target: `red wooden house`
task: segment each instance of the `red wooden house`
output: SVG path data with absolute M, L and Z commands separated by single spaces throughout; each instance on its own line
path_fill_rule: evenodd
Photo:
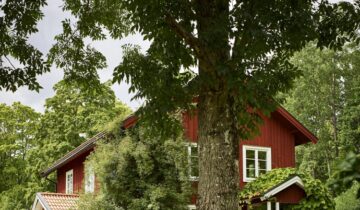
M 248 182 L 255 180 L 258 175 L 275 168 L 295 167 L 295 146 L 311 142 L 316 144 L 317 138 L 288 112 L 280 106 L 276 111 L 272 113 L 270 118 L 264 116 L 264 123 L 260 129 L 260 135 L 251 140 L 240 141 L 239 162 L 240 178 L 239 182 L 241 188 Z M 96 141 L 104 137 L 107 133 L 99 133 L 82 144 L 67 154 L 41 173 L 42 177 L 45 177 L 56 170 L 57 174 L 57 179 L 56 194 L 63 196 L 67 194 L 71 194 L 75 196 L 82 190 L 89 192 L 93 192 L 97 189 L 96 178 L 91 169 L 84 168 L 84 162 L 86 158 L 94 149 Z M 300 177 L 293 177 L 279 184 L 264 194 L 259 201 L 264 204 L 266 209 L 280 209 L 282 204 L 290 204 L 297 203 L 306 195 Z M 196 167 L 192 166 L 193 159 L 197 158 L 197 136 L 198 120 L 196 115 L 192 116 L 184 113 L 183 120 L 183 124 L 185 132 L 185 136 L 189 139 L 188 150 L 190 165 L 190 177 L 195 183 L 197 180 L 197 172 Z M 38 193 L 33 206 L 33 210 L 47 210 L 54 209 L 44 197 L 42 193 Z M 122 123 L 122 129 L 126 129 L 132 126 L 136 123 L 136 116 L 130 116 Z M 196 209 L 196 198 L 194 197 L 189 205 L 189 209 Z M 90 173 L 85 173 L 85 171 L 90 169 Z M 275 201 L 272 203 L 268 200 Z

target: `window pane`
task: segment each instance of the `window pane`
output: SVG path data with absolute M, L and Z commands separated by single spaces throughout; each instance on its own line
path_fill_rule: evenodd
M 259 169 L 262 170 L 260 169 L 266 170 L 267 169 L 266 165 L 266 161 L 259 160 L 258 163 Z
M 246 158 L 249 159 L 255 159 L 255 151 L 253 150 L 246 150 Z
M 194 146 L 191 146 L 191 156 L 198 156 L 198 148 Z
M 247 170 L 246 168 L 246 173 L 247 173 L 246 177 L 249 178 L 255 178 L 255 169 L 253 168 L 248 168 Z
M 191 167 L 190 165 L 191 174 L 189 174 L 193 177 L 198 177 L 199 174 L 198 169 L 198 158 L 196 157 L 192 157 L 191 160 Z
M 192 166 L 191 169 L 191 176 L 194 177 L 198 177 L 199 176 L 198 167 L 196 166 Z
M 255 160 L 246 160 L 246 168 L 255 168 Z
M 258 159 L 261 160 L 266 160 L 267 158 L 267 152 L 265 151 L 258 151 Z

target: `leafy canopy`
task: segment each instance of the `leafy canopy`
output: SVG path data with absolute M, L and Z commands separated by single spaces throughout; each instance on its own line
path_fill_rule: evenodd
M 50 65 L 45 60 L 42 53 L 32 45 L 27 42 L 30 35 L 37 32 L 37 22 L 44 16 L 40 8 L 46 5 L 46 0 L 7 0 L 5 1 L 0 1 L 0 90 L 7 90 L 16 91 L 18 87 L 27 86 L 30 90 L 34 90 L 38 91 L 41 87 L 37 81 L 36 76 L 44 73 L 50 71 Z M 14 65 L 12 60 L 14 59 L 21 65 Z
M 103 129 L 105 124 L 115 118 L 126 116 L 132 112 L 128 107 L 116 100 L 114 93 L 111 89 L 109 83 L 104 84 L 100 84 L 100 88 L 94 89 L 84 89 L 82 86 L 75 83 L 68 83 L 61 81 L 55 87 L 56 94 L 51 98 L 47 99 L 45 113 L 41 114 L 36 112 L 32 109 L 17 102 L 10 106 L 4 104 L 0 104 L 0 195 L 0 209 L 28 209 L 34 200 L 34 196 L 36 192 L 47 191 L 55 191 L 55 185 L 48 180 L 40 177 L 39 173 L 69 151 L 83 142 L 86 138 Z M 55 180 L 55 173 L 48 176 L 48 179 Z
M 74 25 L 68 19 L 63 22 L 64 32 L 55 38 L 57 42 L 50 51 L 49 62 L 53 62 L 60 68 L 64 69 L 66 79 L 72 79 L 89 84 L 98 84 L 97 70 L 106 67 L 104 56 L 89 45 L 85 46 L 83 38 L 98 40 L 109 38 L 120 39 L 131 33 L 139 33 L 152 42 L 149 50 L 143 55 L 135 48 L 129 47 L 126 51 L 124 60 L 114 73 L 114 82 L 118 82 L 125 78 L 132 80 L 131 91 L 138 92 L 137 97 L 147 98 L 148 108 L 165 114 L 179 107 L 188 108 L 192 101 L 192 97 L 204 91 L 221 91 L 234 98 L 237 110 L 247 105 L 266 111 L 272 107 L 268 101 L 277 91 L 289 89 L 292 80 L 298 73 L 288 59 L 294 52 L 300 50 L 308 41 L 318 40 L 318 46 L 330 46 L 337 48 L 350 38 L 356 38 L 355 32 L 359 27 L 359 5 L 346 2 L 331 4 L 326 1 L 297 1 L 289 3 L 288 1 L 216 1 L 207 3 L 202 1 L 148 1 L 140 0 L 124 1 L 106 0 L 98 1 L 64 0 L 63 9 L 71 12 L 76 17 Z M 0 8 L 5 13 L 1 19 L 1 28 L 5 37 L 1 39 L 2 48 L 1 57 L 11 55 L 22 62 L 31 61 L 29 68 L 20 72 L 14 68 L 2 67 L 1 87 L 14 89 L 27 83 L 31 89 L 39 89 L 34 76 L 47 70 L 46 65 L 41 59 L 41 54 L 34 49 L 28 50 L 24 45 L 28 35 L 37 31 L 36 24 L 42 16 L 40 9 L 47 1 L 21 1 L 9 0 L 2 4 Z M 13 47 L 14 40 L 20 37 L 22 41 L 20 46 Z M 198 64 L 203 67 L 201 71 L 195 72 L 190 69 Z M 130 67 L 138 69 L 136 71 L 127 71 Z M 244 111 L 242 119 L 248 117 Z M 149 87 L 150 83 L 156 85 Z
M 38 190 L 37 185 L 32 185 L 32 174 L 27 171 L 30 161 L 29 150 L 33 149 L 38 143 L 35 137 L 40 117 L 40 113 L 35 112 L 34 110 L 17 102 L 9 106 L 0 103 L 0 184 L 0 202 L 1 204 L 0 209 L 27 209 L 31 204 L 35 190 Z
M 32 156 L 38 156 L 34 163 L 36 166 L 33 170 L 38 172 L 43 170 L 59 158 L 82 143 L 88 138 L 101 131 L 103 126 L 118 115 L 128 114 L 132 111 L 126 105 L 116 100 L 114 92 L 111 89 L 109 83 L 100 84 L 96 89 L 88 88 L 83 88 L 83 86 L 75 82 L 69 82 L 61 81 L 54 86 L 55 96 L 46 100 L 45 107 L 45 112 L 41 119 L 40 126 L 36 137 L 41 140 L 38 146 L 38 150 L 32 152 Z
M 123 61 L 114 70 L 113 82 L 125 80 L 131 83 L 130 92 L 136 92 L 135 98 L 144 98 L 147 106 L 140 109 L 139 114 L 146 114 L 145 118 L 149 117 L 154 124 L 159 124 L 163 129 L 168 123 L 167 115 L 179 108 L 191 109 L 194 96 L 210 93 L 224 95 L 218 99 L 225 104 L 231 97 L 236 123 L 252 129 L 255 125 L 253 121 L 255 114 L 249 114 L 245 108 L 249 106 L 267 113 L 275 108 L 269 99 L 279 91 L 287 91 L 291 86 L 293 80 L 300 72 L 287 60 L 293 53 L 303 48 L 307 42 L 318 39 L 318 46 L 331 46 L 338 49 L 346 40 L 356 37 L 353 31 L 359 28 L 358 5 L 345 2 L 331 4 L 326 1 L 298 1 L 294 2 L 282 1 L 216 1 L 207 3 L 202 1 L 145 1 L 141 0 L 123 1 L 108 0 L 104 1 L 85 1 L 65 0 L 64 9 L 69 11 L 77 18 L 75 24 L 70 24 L 70 20 L 64 21 L 64 32 L 56 38 L 58 42 L 50 52 L 59 68 L 64 68 L 70 78 L 82 78 L 82 82 L 98 76 L 90 65 L 102 67 L 103 63 L 100 52 L 86 53 L 90 48 L 85 46 L 80 40 L 86 38 L 97 40 L 108 38 L 120 39 L 131 33 L 140 33 L 146 39 L 151 40 L 151 46 L 144 55 L 137 46 L 125 46 Z M 244 129 L 241 137 L 246 138 L 248 129 Z M 80 70 L 70 68 L 78 65 L 82 66 Z M 192 70 L 199 65 L 199 71 Z

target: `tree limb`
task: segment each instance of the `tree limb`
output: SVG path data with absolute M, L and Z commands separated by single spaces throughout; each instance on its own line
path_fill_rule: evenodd
M 165 19 L 165 21 L 174 32 L 183 39 L 184 39 L 185 43 L 189 45 L 194 51 L 199 60 L 201 60 L 208 64 L 207 68 L 213 69 L 214 64 L 213 63 L 206 52 L 206 50 L 204 46 L 200 43 L 199 39 L 195 37 L 192 33 L 189 32 L 179 23 L 169 14 L 166 14 Z

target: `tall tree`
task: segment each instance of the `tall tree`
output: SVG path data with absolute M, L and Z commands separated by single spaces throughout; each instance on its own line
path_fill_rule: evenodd
M 4 104 L 0 104 L 0 184 L 0 202 L 1 204 L 0 209 L 26 209 L 32 204 L 23 198 L 26 197 L 28 198 L 33 196 L 33 191 L 28 191 L 24 189 L 28 187 L 28 183 L 31 179 L 31 175 L 25 170 L 28 166 L 29 162 L 29 156 L 28 151 L 37 145 L 35 137 L 36 132 L 40 117 L 40 114 L 36 112 L 32 109 L 17 102 L 10 106 Z
M 151 119 L 163 134 L 167 134 L 166 126 L 170 120 L 168 116 L 178 109 L 192 109 L 193 97 L 198 97 L 197 107 L 199 111 L 199 152 L 200 156 L 199 206 L 200 210 L 211 209 L 237 209 L 238 173 L 238 139 L 247 139 L 256 130 L 259 120 L 258 111 L 269 113 L 277 105 L 271 98 L 279 91 L 284 91 L 291 86 L 291 81 L 299 74 L 288 59 L 294 52 L 303 48 L 308 41 L 317 39 L 319 46 L 329 45 L 339 48 L 344 42 L 347 34 L 353 39 L 359 26 L 358 4 L 345 3 L 331 4 L 326 1 L 269 1 L 189 0 L 173 1 L 165 0 L 151 1 L 135 0 L 129 1 L 65 0 L 64 9 L 70 11 L 76 18 L 77 22 L 74 29 L 68 20 L 64 22 L 64 33 L 56 37 L 57 43 L 51 52 L 51 60 L 65 70 L 65 76 L 85 83 L 97 78 L 96 68 L 103 67 L 104 60 L 100 53 L 84 44 L 83 38 L 88 37 L 97 40 L 106 38 L 105 29 L 113 39 L 118 39 L 130 33 L 137 32 L 153 42 L 146 54 L 141 54 L 138 48 L 127 47 L 123 62 L 114 71 L 114 81 L 118 82 L 125 78 L 132 81 L 130 90 L 138 93 L 135 97 L 145 98 L 146 106 L 141 109 L 142 119 Z M 198 66 L 196 73 L 191 70 L 192 66 Z
M 346 70 L 343 76 L 344 84 L 344 110 L 343 114 L 340 119 L 341 123 L 341 129 L 340 136 L 341 142 L 343 149 L 343 153 L 346 153 L 346 151 L 351 150 L 357 153 L 360 153 L 360 94 L 360 50 L 358 46 L 354 45 L 345 49 L 346 53 L 344 59 Z M 341 155 L 344 157 L 344 154 Z
M 69 82 L 61 81 L 54 86 L 55 96 L 46 100 L 45 107 L 45 112 L 41 119 L 39 130 L 36 137 L 41 141 L 37 149 L 33 151 L 32 155 L 39 157 L 34 166 L 33 170 L 36 174 L 62 156 L 82 143 L 87 138 L 95 134 L 101 130 L 101 126 L 110 121 L 118 115 L 122 115 L 131 111 L 127 106 L 116 100 L 114 92 L 111 89 L 109 83 L 100 84 L 97 89 L 85 88 L 74 82 Z
M 285 106 L 290 111 L 320 138 L 317 145 L 309 147 L 299 147 L 298 152 L 298 160 L 301 169 L 310 171 L 318 178 L 325 180 L 332 176 L 336 160 L 340 158 L 344 158 L 346 153 L 350 150 L 359 150 L 359 144 L 357 138 L 359 123 L 359 116 L 358 111 L 360 103 L 358 94 L 360 69 L 358 56 L 359 50 L 357 46 L 352 43 L 348 43 L 341 51 L 336 52 L 329 49 L 318 50 L 313 43 L 311 44 L 292 58 L 292 63 L 302 70 L 303 75 L 295 81 L 296 87 L 287 95 Z
M 103 130 L 103 125 L 115 118 L 130 114 L 131 110 L 126 106 L 115 99 L 114 93 L 111 89 L 109 83 L 99 85 L 97 89 L 84 89 L 76 83 L 67 83 L 61 80 L 54 88 L 56 93 L 54 97 L 50 98 L 46 101 L 46 108 L 45 113 L 41 115 L 30 108 L 19 103 L 14 103 L 11 107 L 0 103 L 0 197 L 0 209 L 28 209 L 33 201 L 35 193 L 41 191 L 53 191 L 55 186 L 50 180 L 55 177 L 52 175 L 46 179 L 39 178 L 39 172 L 47 167 L 60 157 L 70 150 L 82 143 L 85 139 L 99 130 Z
M 339 134 L 340 126 L 339 118 L 343 110 L 344 96 L 343 97 L 344 88 L 342 76 L 345 70 L 342 67 L 344 63 L 342 53 L 327 49 L 319 50 L 314 44 L 310 44 L 307 48 L 296 54 L 292 59 L 292 63 L 302 70 L 303 76 L 294 81 L 296 85 L 287 98 L 287 103 L 285 103 L 285 107 L 318 136 L 320 140 L 316 146 L 300 148 L 298 157 L 302 159 L 299 165 L 302 170 L 306 170 L 310 172 L 316 177 L 324 180 L 331 176 L 333 160 L 338 157 L 340 146 Z
M 349 3 L 330 4 L 326 1 L 298 1 L 290 3 L 286 1 L 230 1 L 226 0 L 206 1 L 202 0 L 188 1 L 144 1 L 140 0 L 126 1 L 81 1 L 67 0 L 63 9 L 71 11 L 74 16 L 78 18 L 77 24 L 72 28 L 70 21 L 64 21 L 64 33 L 57 37 L 57 42 L 51 53 L 53 60 L 66 70 L 73 66 L 86 64 L 95 54 L 93 49 L 84 45 L 82 38 L 102 39 L 106 37 L 103 30 L 107 30 L 112 38 L 120 38 L 131 32 L 138 32 L 153 42 L 145 55 L 136 47 L 126 46 L 123 61 L 114 71 L 114 81 L 119 82 L 124 79 L 131 82 L 130 90 L 137 93 L 135 98 L 144 98 L 147 104 L 139 110 L 142 120 L 150 119 L 159 129 L 159 133 L 168 134 L 169 115 L 179 109 L 192 109 L 194 96 L 198 98 L 197 106 L 199 117 L 199 170 L 200 176 L 198 188 L 199 192 L 198 206 L 201 210 L 210 209 L 238 209 L 237 196 L 239 175 L 238 163 L 239 139 L 247 139 L 257 130 L 257 126 L 260 121 L 259 112 L 268 113 L 274 109 L 276 104 L 271 98 L 279 91 L 287 90 L 298 73 L 288 59 L 294 52 L 303 48 L 308 41 L 318 39 L 319 46 L 330 45 L 340 47 L 346 39 L 342 35 L 357 29 L 359 25 L 358 11 Z M 73 78 L 84 77 L 83 71 L 68 74 Z M 192 66 L 198 66 L 196 73 L 191 70 Z M 89 75 L 95 75 L 92 70 Z

